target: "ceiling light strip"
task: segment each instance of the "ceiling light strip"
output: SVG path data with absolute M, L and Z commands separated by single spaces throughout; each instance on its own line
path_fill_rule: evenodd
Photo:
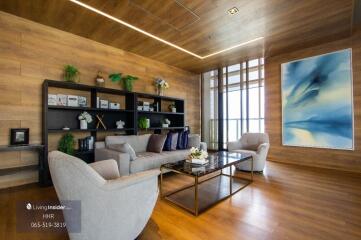
M 246 42 L 241 43 L 230 47 L 213 53 L 209 54 L 205 56 L 202 57 L 205 58 L 206 58 L 219 54 L 233 49 L 236 48 L 249 44 L 253 42 L 255 42 L 263 39 L 265 37 L 259 37 L 254 39 L 253 39 Z
M 156 36 L 137 27 L 119 19 L 110 15 L 91 6 L 81 2 L 77 0 L 68 0 L 76 4 L 96 13 L 112 20 L 132 29 L 145 35 L 157 40 L 161 42 L 191 55 L 200 59 L 204 59 L 230 50 L 238 47 L 243 46 L 256 41 L 263 39 L 263 37 L 259 37 L 246 42 L 241 43 L 222 50 L 221 51 L 215 52 L 205 56 L 201 56 L 190 51 L 170 42 Z

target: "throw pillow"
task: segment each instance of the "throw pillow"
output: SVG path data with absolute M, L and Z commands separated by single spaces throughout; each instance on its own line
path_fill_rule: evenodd
M 172 152 L 174 150 L 177 150 L 178 137 L 178 133 L 176 132 L 175 131 L 172 135 L 171 148 Z
M 193 148 L 191 147 L 199 148 L 200 146 L 200 135 L 196 134 L 190 134 L 188 138 L 188 143 L 187 148 Z
M 130 160 L 132 161 L 136 159 L 136 154 L 133 148 L 127 143 L 123 143 L 119 144 L 112 144 L 107 146 L 107 148 L 113 150 L 124 153 L 128 153 L 130 156 Z
M 150 138 L 148 143 L 147 150 L 148 152 L 152 152 L 161 153 L 165 143 L 167 137 L 166 135 L 158 134 L 152 134 Z
M 168 132 L 165 142 L 163 149 L 165 151 L 171 151 L 172 139 L 172 132 Z
M 177 146 L 178 134 L 177 132 L 173 132 L 169 131 L 167 135 L 165 143 L 163 149 L 165 151 L 169 151 L 176 150 Z
M 178 136 L 177 149 L 186 149 L 188 145 L 188 139 L 189 131 L 181 131 L 183 132 L 179 132 Z

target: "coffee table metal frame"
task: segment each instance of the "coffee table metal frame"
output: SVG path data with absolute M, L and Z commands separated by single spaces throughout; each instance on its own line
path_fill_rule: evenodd
M 200 177 L 204 177 L 210 174 L 214 173 L 214 172 L 203 175 L 200 176 L 196 175 L 188 174 L 184 172 L 178 171 L 174 169 L 168 168 L 163 165 L 160 168 L 161 173 L 160 176 L 160 197 L 177 206 L 196 216 L 205 211 L 243 189 L 253 182 L 253 178 L 254 172 L 253 170 L 254 160 L 252 156 L 247 157 L 231 163 L 216 171 L 215 172 L 220 171 L 220 173 L 216 175 L 206 179 L 202 181 L 198 181 Z M 222 198 L 216 201 L 201 211 L 199 211 L 199 203 L 198 188 L 201 183 L 208 181 L 219 176 L 225 176 L 229 177 L 229 194 Z M 194 178 L 194 184 L 190 185 L 184 187 L 168 193 L 163 195 L 162 184 L 163 186 L 163 169 L 183 175 Z M 194 187 L 194 209 L 191 209 L 180 203 L 174 201 L 168 197 L 183 190 Z M 251 160 L 251 165 L 250 178 L 245 178 L 232 175 L 232 167 L 237 164 L 244 161 L 248 161 Z M 233 191 L 233 178 L 240 179 L 246 181 L 246 184 L 241 187 L 235 191 Z M 222 170 L 228 167 L 230 174 L 224 174 Z

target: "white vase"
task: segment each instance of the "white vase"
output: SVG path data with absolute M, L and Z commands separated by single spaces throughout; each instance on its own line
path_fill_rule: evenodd
M 174 106 L 172 109 L 173 114 L 174 113 L 176 113 L 176 108 Z
M 162 124 L 163 129 L 164 128 L 168 128 L 169 126 L 169 124 Z
M 80 129 L 87 129 L 87 121 L 85 120 L 80 120 Z

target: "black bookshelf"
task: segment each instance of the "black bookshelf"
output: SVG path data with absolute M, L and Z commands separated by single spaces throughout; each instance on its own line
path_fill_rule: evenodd
M 150 119 L 150 128 L 146 129 L 155 133 L 159 133 L 165 130 L 173 130 L 175 131 L 184 129 L 185 125 L 184 118 L 184 101 L 183 99 L 144 93 L 130 92 L 121 90 L 60 81 L 50 80 L 46 79 L 43 83 L 42 91 L 43 111 L 42 135 L 44 148 L 44 155 L 39 172 L 39 183 L 44 186 L 51 185 L 51 181 L 48 164 L 48 139 L 50 134 L 64 134 L 67 132 L 85 132 L 92 136 L 97 140 L 97 134 L 105 132 L 128 135 L 132 135 L 140 133 L 143 129 L 139 129 L 137 124 L 139 117 L 144 116 Z M 60 89 L 68 89 L 86 92 L 90 99 L 86 100 L 91 104 L 87 107 L 52 106 L 48 105 L 48 98 L 49 88 L 57 88 L 57 94 L 63 94 Z M 125 106 L 121 106 L 123 109 L 109 109 L 97 108 L 97 98 L 100 94 L 108 94 L 118 96 L 125 98 Z M 137 104 L 139 99 L 146 99 L 154 103 L 158 103 L 159 107 L 158 111 L 137 111 Z M 79 128 L 79 121 L 77 116 L 85 110 L 92 115 L 94 121 L 88 125 L 88 129 L 83 130 Z M 83 152 L 76 150 L 74 155 L 89 163 L 94 161 L 94 150 Z M 100 128 L 96 130 L 96 121 L 95 114 L 104 114 L 103 120 L 107 129 Z M 170 112 L 162 108 L 167 102 L 171 102 L 175 104 L 177 112 Z M 122 129 L 116 129 L 115 122 L 119 120 L 125 121 L 125 127 Z M 167 128 L 162 128 L 162 121 L 166 118 L 171 121 L 171 125 Z M 70 130 L 63 130 L 66 125 Z

